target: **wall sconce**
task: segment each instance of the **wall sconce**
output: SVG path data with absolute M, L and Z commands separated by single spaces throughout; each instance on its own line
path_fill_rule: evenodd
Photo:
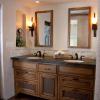
M 29 31 L 31 31 L 31 36 L 33 37 L 34 25 L 33 20 L 33 16 L 31 19 L 31 25 L 27 27 L 29 27 Z
M 92 29 L 94 32 L 94 37 L 96 37 L 97 25 L 97 19 L 94 12 L 94 15 L 92 19 Z

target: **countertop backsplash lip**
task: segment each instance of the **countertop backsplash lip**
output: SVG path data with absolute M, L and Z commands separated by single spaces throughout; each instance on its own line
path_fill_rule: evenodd
M 96 65 L 96 61 L 94 60 L 87 62 L 89 61 L 85 61 L 82 63 L 72 63 L 66 62 L 62 59 L 49 58 L 37 59 L 28 59 L 26 58 L 30 55 L 26 55 L 22 56 L 19 56 L 11 57 L 11 59 L 23 60 L 27 61 L 25 60 L 34 62 L 39 63 L 45 63 L 59 65 L 64 65 L 68 64 L 66 65 L 70 64 L 81 65 L 92 65 L 90 66 L 95 65 Z

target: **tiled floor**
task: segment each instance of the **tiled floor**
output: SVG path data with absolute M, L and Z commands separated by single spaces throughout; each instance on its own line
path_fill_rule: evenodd
M 9 99 L 10 100 L 47 100 L 45 99 L 37 98 L 35 97 L 23 94 L 18 94 L 18 95 Z

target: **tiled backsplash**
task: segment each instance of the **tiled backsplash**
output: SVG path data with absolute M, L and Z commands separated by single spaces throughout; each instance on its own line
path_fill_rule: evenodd
M 74 54 L 77 53 L 78 53 L 79 57 L 82 56 L 88 57 L 96 59 L 96 52 L 89 50 L 81 50 L 75 49 L 71 49 L 69 50 L 61 50 L 66 54 L 76 55 Z M 32 49 L 32 54 L 36 53 L 37 51 L 41 51 L 42 53 L 46 52 L 45 53 L 51 56 L 53 56 L 55 52 L 59 51 L 58 50 L 46 49 Z
M 55 53 L 56 52 L 59 50 L 54 50 L 51 48 L 38 48 L 34 49 L 24 48 L 15 48 L 9 51 L 12 51 L 10 52 L 10 56 L 18 56 L 32 54 L 36 53 L 37 51 L 41 51 L 43 54 L 44 52 L 49 56 L 53 56 Z M 96 52 L 91 50 L 85 49 L 87 50 L 83 49 L 84 50 L 80 49 L 70 49 L 66 50 L 62 50 L 65 54 L 74 55 L 76 54 L 74 53 L 78 53 L 79 57 L 81 56 L 90 57 L 96 59 Z

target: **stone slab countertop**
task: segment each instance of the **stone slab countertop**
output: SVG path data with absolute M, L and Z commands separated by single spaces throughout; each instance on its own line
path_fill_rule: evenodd
M 84 65 L 85 68 L 85 66 L 89 68 L 94 68 L 96 65 L 96 61 L 85 61 L 80 63 L 78 62 L 65 62 L 64 59 L 56 59 L 52 57 L 46 57 L 42 58 L 38 59 L 40 58 L 36 59 L 28 59 L 28 57 L 35 57 L 31 55 L 26 55 L 24 56 L 19 56 L 11 57 L 11 59 L 16 60 L 23 60 L 21 61 L 25 60 L 23 61 L 28 61 L 40 64 L 50 64 L 63 66 L 72 65 L 76 66 L 80 66 Z

